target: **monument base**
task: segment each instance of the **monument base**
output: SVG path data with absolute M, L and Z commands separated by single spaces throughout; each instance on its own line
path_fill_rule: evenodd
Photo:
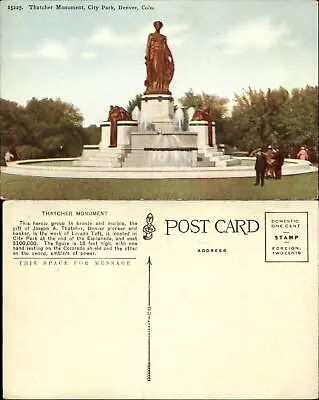
M 141 131 L 154 130 L 161 133 L 173 131 L 174 107 L 174 101 L 173 97 L 169 95 L 161 94 L 156 95 L 152 94 L 153 95 L 143 95 L 141 101 L 141 111 L 139 127 Z
M 147 94 L 142 96 L 141 103 L 141 110 L 139 121 L 117 121 L 117 136 L 116 147 L 110 147 L 111 124 L 108 120 L 101 123 L 101 141 L 99 145 L 99 151 L 89 156 L 85 156 L 73 163 L 79 166 L 126 168 L 187 168 L 224 166 L 233 165 L 238 162 L 223 154 L 217 150 L 214 123 L 212 123 L 212 137 L 208 138 L 208 121 L 189 121 L 190 131 L 174 132 L 174 100 L 171 95 L 160 93 L 162 94 Z
M 116 147 L 108 147 L 102 146 L 99 151 L 95 152 L 91 156 L 83 157 L 79 160 L 74 161 L 74 165 L 78 166 L 125 168 L 151 168 L 166 167 L 170 168 L 205 167 L 225 166 L 236 165 L 239 161 L 228 156 L 217 150 L 217 146 L 211 147 L 201 143 L 198 132 L 174 132 L 161 134 L 153 131 L 147 132 L 135 132 L 129 132 L 129 143 Z
M 131 135 L 131 148 L 127 155 L 124 159 L 122 165 L 124 167 L 193 167 L 197 167 L 197 134 L 189 132 L 179 133 L 173 133 L 159 134 L 155 132 L 150 132 L 146 133 L 142 132 L 133 132 Z

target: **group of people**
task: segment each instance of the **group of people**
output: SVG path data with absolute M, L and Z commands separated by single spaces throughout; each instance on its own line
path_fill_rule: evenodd
M 267 165 L 265 175 L 266 179 L 267 178 L 281 179 L 282 175 L 282 167 L 284 163 L 284 155 L 282 151 L 277 147 L 272 147 L 270 144 L 266 153 Z
M 280 148 L 269 145 L 267 151 L 264 153 L 261 148 L 255 150 L 249 155 L 256 157 L 255 166 L 256 176 L 256 180 L 255 185 L 259 185 L 264 186 L 264 179 L 266 178 L 281 179 L 282 175 L 282 167 L 284 163 L 284 155 Z

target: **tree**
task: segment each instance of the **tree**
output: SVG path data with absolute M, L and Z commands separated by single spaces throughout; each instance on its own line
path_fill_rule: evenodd
M 227 103 L 229 102 L 229 99 L 215 95 L 216 94 L 211 95 L 204 92 L 200 94 L 195 94 L 193 89 L 189 89 L 182 98 L 178 99 L 184 108 L 185 125 L 189 124 L 188 118 L 187 109 L 191 108 L 197 109 L 201 109 L 204 107 L 208 108 L 211 119 L 215 122 L 216 132 L 217 137 L 219 142 L 225 142 L 225 115 L 228 111 Z
M 235 94 L 236 102 L 232 112 L 232 130 L 235 142 L 240 146 L 238 147 L 251 149 L 261 146 L 265 146 L 270 142 L 271 124 L 271 114 L 275 114 L 275 112 L 271 111 L 267 100 L 272 98 L 270 90 L 265 94 L 262 90 L 256 91 L 250 87 L 241 95 Z
M 32 98 L 25 107 L 18 105 L 17 103 L 2 99 L 0 103 L 1 149 L 2 154 L 6 149 L 14 147 L 16 150 L 19 158 L 25 158 L 36 157 L 40 155 L 48 157 L 66 156 L 70 157 L 80 155 L 82 151 L 84 134 L 82 126 L 83 117 L 77 108 L 71 104 L 63 102 L 59 99 L 54 100 L 46 98 L 41 100 Z
M 15 102 L 3 99 L 0 99 L 0 116 L 1 138 L 1 146 L 5 146 L 10 147 L 23 143 L 27 140 L 28 132 L 28 123 L 27 118 L 24 107 L 21 106 Z
M 94 125 L 90 125 L 89 127 L 83 128 L 83 138 L 84 144 L 92 145 L 99 144 L 99 143 L 101 139 L 101 130 L 98 126 Z
M 298 147 L 303 144 L 313 148 L 318 148 L 318 86 L 314 87 L 308 85 L 304 88 L 292 90 L 289 99 L 283 108 L 282 113 L 286 135 L 286 139 L 292 149 Z
M 36 142 L 40 148 L 44 150 L 49 157 L 66 156 L 71 157 L 80 155 L 83 147 L 83 130 L 82 126 L 83 118 L 79 110 L 71 104 L 63 102 L 59 99 L 54 100 L 49 98 L 40 99 L 32 98 L 27 104 L 25 108 L 28 120 L 29 131 L 34 142 Z
M 28 132 L 27 119 L 24 107 L 21 106 L 15 102 L 3 99 L 0 99 L 0 121 L 1 143 L 1 160 L 1 165 L 5 165 L 4 155 L 8 149 L 11 153 L 16 155 L 16 147 L 24 143 L 28 143 Z
M 218 95 L 211 95 L 204 92 L 201 94 L 194 94 L 193 89 L 189 89 L 182 98 L 179 99 L 179 101 L 185 109 L 192 107 L 196 109 L 201 109 L 204 107 L 208 107 L 210 115 L 213 121 L 217 121 L 223 119 L 228 110 L 227 105 L 229 99 L 217 96 Z
M 289 154 L 292 148 L 303 143 L 313 147 L 317 144 L 318 126 L 317 114 L 318 100 L 318 87 L 312 87 L 308 86 L 304 89 L 293 89 L 290 95 L 287 90 L 282 87 L 278 89 L 269 89 L 265 92 L 261 90 L 256 91 L 251 88 L 245 91 L 241 95 L 236 94 L 236 104 L 233 109 L 232 115 L 229 128 L 233 139 L 240 147 L 249 150 L 260 146 L 265 147 L 270 144 L 280 145 Z
M 133 111 L 136 106 L 140 109 L 141 109 L 141 104 L 142 94 L 137 94 L 133 99 L 129 100 L 126 110 L 130 113 Z
M 43 98 L 41 101 L 33 97 L 26 105 L 26 111 L 29 116 L 35 119 L 35 122 L 42 122 L 48 125 L 53 126 L 57 124 L 70 124 L 74 126 L 81 126 L 83 121 L 83 117 L 78 109 L 71 104 L 64 102 L 59 98 L 55 100 L 48 98 Z

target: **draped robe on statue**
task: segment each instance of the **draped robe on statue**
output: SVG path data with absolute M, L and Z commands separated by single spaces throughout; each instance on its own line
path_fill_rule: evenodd
M 173 78 L 174 70 L 174 63 L 172 54 L 167 44 L 166 36 L 159 33 L 163 23 L 157 20 L 154 24 L 156 31 L 149 35 L 147 45 L 145 60 L 147 75 L 145 82 L 146 89 L 145 94 L 172 94 L 169 90 L 169 84 Z

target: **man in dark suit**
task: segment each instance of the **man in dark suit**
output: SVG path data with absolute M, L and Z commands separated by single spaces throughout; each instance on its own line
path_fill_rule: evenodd
M 259 185 L 260 182 L 261 186 L 264 186 L 264 181 L 265 173 L 267 166 L 267 162 L 266 155 L 263 153 L 261 148 L 257 149 L 257 150 L 255 166 L 256 176 L 256 181 L 255 185 Z

